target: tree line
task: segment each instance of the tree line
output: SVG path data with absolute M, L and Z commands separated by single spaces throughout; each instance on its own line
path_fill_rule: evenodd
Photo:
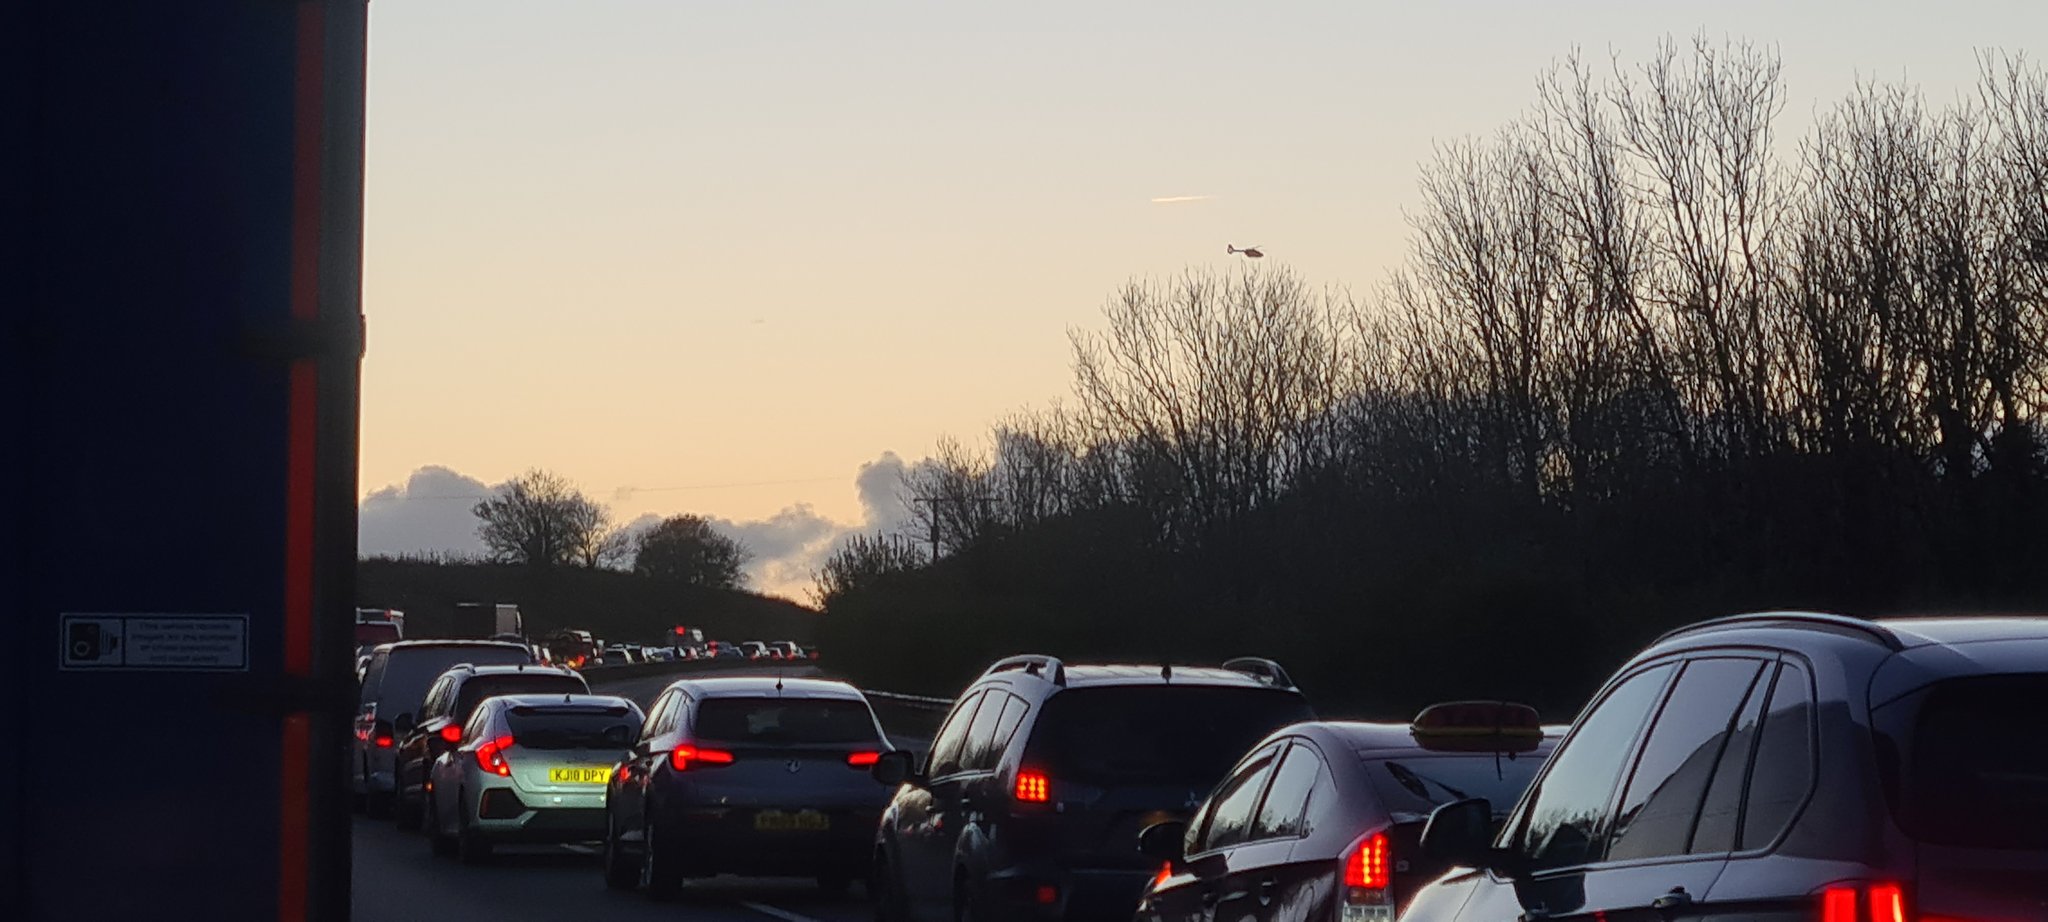
M 509 480 L 472 506 L 478 532 L 493 562 L 521 565 L 536 570 L 564 567 L 605 568 L 629 567 L 635 574 L 697 586 L 737 589 L 746 588 L 745 567 L 753 555 L 742 543 L 715 530 L 707 518 L 690 514 L 668 516 L 649 528 L 636 532 L 615 521 L 609 508 L 586 495 L 567 478 L 550 471 L 534 469 Z
M 1792 139 L 1779 134 L 1787 94 L 1776 54 L 1746 43 L 1666 42 L 1647 62 L 1601 67 L 1574 55 L 1540 78 L 1531 110 L 1490 137 L 1443 143 L 1422 170 L 1406 262 L 1368 296 L 1319 288 L 1283 267 L 1132 281 L 1108 299 L 1101 329 L 1072 332 L 1073 401 L 1005 419 L 980 446 L 950 440 L 904 484 L 931 555 L 908 546 L 841 551 L 819 589 L 842 663 L 865 638 L 935 633 L 969 659 L 1038 643 L 1086 653 L 1274 653 L 1325 681 L 1355 675 L 1358 662 L 1383 663 L 1386 685 L 1348 691 L 1361 702 L 1411 705 L 1435 698 L 1497 693 L 1569 708 L 1624 653 L 1673 623 L 1739 609 L 1796 605 L 1871 612 L 2040 605 L 2048 507 L 2048 78 L 2024 59 L 1983 55 L 1975 94 L 1935 107 L 1913 88 L 1865 82 Z M 887 672 L 886 643 L 874 642 L 869 668 Z

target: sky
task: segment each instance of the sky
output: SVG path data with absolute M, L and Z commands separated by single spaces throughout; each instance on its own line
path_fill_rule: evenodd
M 1639 63 L 1663 36 L 1745 39 L 1775 47 L 1784 60 L 1787 135 L 1860 80 L 1911 81 L 1937 103 L 1971 92 L 1978 50 L 2048 51 L 2048 4 L 2034 2 L 1272 2 L 896 2 L 385 0 L 370 6 L 361 465 L 364 553 L 477 550 L 466 495 L 538 466 L 569 476 L 624 521 L 695 511 L 757 545 L 756 586 L 799 598 L 811 566 L 850 530 L 898 527 L 904 516 L 887 475 L 923 456 L 943 434 L 974 440 L 997 418 L 1068 394 L 1068 329 L 1092 325 L 1107 294 L 1128 279 L 1228 266 L 1225 244 L 1258 245 L 1315 284 L 1368 290 L 1402 259 L 1418 170 L 1437 142 L 1493 132 L 1533 104 L 1537 76 L 1573 50 Z

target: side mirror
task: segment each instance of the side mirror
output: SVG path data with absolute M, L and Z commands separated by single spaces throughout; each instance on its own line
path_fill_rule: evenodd
M 882 753 L 872 767 L 870 773 L 878 783 L 892 788 L 907 783 L 915 784 L 920 783 L 914 770 L 914 756 L 910 753 L 901 749 Z
M 1421 835 L 1420 844 L 1423 853 L 1431 859 L 1467 867 L 1486 868 L 1498 864 L 1492 849 L 1494 834 L 1492 807 L 1485 798 L 1469 798 L 1442 805 L 1432 812 Z
M 411 733 L 417 727 L 413 715 L 405 713 L 399 715 L 393 722 L 394 731 L 396 735 L 402 737 Z
M 1152 824 L 1144 828 L 1138 836 L 1137 850 L 1147 857 L 1165 862 L 1178 863 L 1184 859 L 1184 846 L 1188 823 L 1178 820 L 1169 820 Z

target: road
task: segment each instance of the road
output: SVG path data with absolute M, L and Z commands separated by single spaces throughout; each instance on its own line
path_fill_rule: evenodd
M 724 878 L 690 883 L 682 897 L 671 903 L 655 903 L 642 894 L 607 891 L 601 881 L 596 847 L 583 845 L 504 847 L 491 865 L 470 868 L 450 859 L 433 857 L 423 836 L 399 831 L 389 822 L 356 817 L 353 832 L 353 919 L 359 922 L 410 922 L 417 919 L 559 920 L 598 917 L 613 920 L 689 919 L 695 922 L 851 922 L 873 918 L 873 911 L 858 885 L 849 896 L 827 897 L 808 879 L 756 879 Z M 936 716 L 877 707 L 895 746 L 921 751 L 927 744 Z M 644 707 L 677 676 L 665 675 L 593 682 L 593 691 L 633 698 Z M 790 677 L 817 675 L 813 666 L 789 670 Z

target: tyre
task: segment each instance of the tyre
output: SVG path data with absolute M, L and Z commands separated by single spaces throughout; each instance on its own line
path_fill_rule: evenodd
M 430 792 L 422 809 L 422 821 L 427 833 L 431 850 L 434 855 L 442 857 L 454 856 L 458 848 L 456 840 L 446 834 L 434 796 Z
M 458 824 L 457 844 L 456 848 L 458 857 L 462 863 L 470 865 L 480 865 L 488 862 L 492 855 L 492 844 L 479 832 L 469 826 L 467 810 L 460 810 L 461 819 Z M 458 803 L 463 802 L 466 798 L 459 798 Z
M 666 900 L 674 898 L 680 891 L 684 876 L 673 852 L 664 853 L 657 832 L 660 826 L 650 820 L 645 823 L 640 868 L 640 883 L 646 890 L 649 897 L 656 900 Z
M 614 819 L 608 815 L 603 854 L 603 874 L 606 888 L 616 890 L 633 890 L 640 884 L 641 866 L 625 852 L 618 840 L 618 832 Z
M 886 858 L 878 853 L 869 883 L 869 891 L 873 902 L 875 922 L 911 922 L 905 892 Z

